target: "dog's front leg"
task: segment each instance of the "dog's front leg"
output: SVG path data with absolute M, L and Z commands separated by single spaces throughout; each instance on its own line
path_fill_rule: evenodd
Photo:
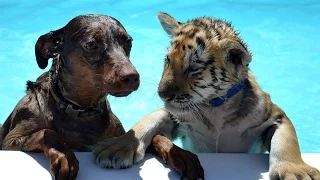
M 138 122 L 134 127 L 125 134 L 119 137 L 104 140 L 96 145 L 93 150 L 94 154 L 95 162 L 103 167 L 121 168 L 130 166 L 133 164 L 137 163 L 143 159 L 145 154 L 146 150 L 151 143 L 153 137 L 158 134 L 162 134 L 170 139 L 172 138 L 172 132 L 174 125 L 170 113 L 164 109 L 160 109 L 151 113 Z
M 269 176 L 271 180 L 279 180 L 277 179 L 286 180 L 295 180 L 299 179 L 308 180 L 312 179 L 313 180 L 320 180 L 320 174 L 318 170 L 306 164 L 302 159 L 296 134 L 295 130 L 292 123 L 286 116 L 287 115 L 282 115 L 281 118 L 277 119 L 278 125 L 270 134 L 274 132 L 273 137 L 271 134 L 269 139 L 270 147 L 270 161 Z
M 72 151 L 68 150 L 57 134 L 53 131 L 48 129 L 44 129 L 34 133 L 30 135 L 24 136 L 17 132 L 18 128 L 16 126 L 15 130 L 14 130 L 7 134 L 3 142 L 2 149 L 5 150 L 10 150 L 33 151 L 43 151 L 48 158 L 49 156 L 51 173 L 54 175 L 56 180 L 73 180 L 76 178 L 79 168 L 79 164 L 77 159 Z

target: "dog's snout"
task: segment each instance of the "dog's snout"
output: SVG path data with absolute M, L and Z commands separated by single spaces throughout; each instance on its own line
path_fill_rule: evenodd
M 130 84 L 135 83 L 139 81 L 139 74 L 137 73 L 128 73 L 130 74 L 125 74 L 125 75 L 121 77 L 121 80 L 126 84 Z
M 133 89 L 137 89 L 139 85 L 140 79 L 139 75 L 137 71 L 130 71 L 132 72 L 127 72 L 122 74 L 120 78 L 121 81 L 123 85 Z

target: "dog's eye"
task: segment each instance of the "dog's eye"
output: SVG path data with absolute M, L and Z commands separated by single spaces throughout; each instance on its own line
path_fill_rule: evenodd
M 88 50 L 94 50 L 98 48 L 97 44 L 95 42 L 91 41 L 92 42 L 88 42 L 85 44 L 85 48 Z
M 132 40 L 127 40 L 127 43 L 130 48 L 132 47 Z
M 130 38 L 124 37 L 123 40 L 124 38 L 125 45 L 129 47 L 130 49 L 132 46 L 132 38 Z

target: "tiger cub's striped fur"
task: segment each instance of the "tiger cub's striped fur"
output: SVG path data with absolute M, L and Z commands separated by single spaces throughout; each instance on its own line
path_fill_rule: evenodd
M 270 95 L 262 91 L 248 67 L 252 56 L 246 44 L 240 39 L 239 35 L 228 22 L 213 18 L 198 18 L 182 23 L 165 13 L 159 13 L 158 18 L 162 26 L 172 40 L 166 56 L 163 74 L 157 90 L 166 107 L 153 112 L 140 121 L 124 136 L 101 143 L 95 148 L 96 162 L 103 166 L 110 166 L 114 167 L 127 166 L 140 161 L 144 156 L 145 151 L 151 143 L 154 136 L 160 134 L 170 139 L 174 139 L 180 137 L 184 148 L 192 152 L 252 152 L 261 153 L 269 150 L 270 156 L 270 179 L 320 179 L 320 174 L 318 170 L 304 163 L 301 157 L 297 137 L 293 125 L 281 108 L 271 102 Z M 228 95 L 230 89 L 240 87 L 232 97 Z M 221 104 L 216 105 L 210 102 L 219 99 L 227 99 Z M 195 168 L 192 164 L 188 164 L 188 157 L 185 155 L 185 163 L 191 170 Z M 176 156 L 171 156 L 174 162 L 178 161 Z M 183 151 L 181 151 L 180 157 L 184 157 Z M 190 177 L 194 177 L 191 173 Z

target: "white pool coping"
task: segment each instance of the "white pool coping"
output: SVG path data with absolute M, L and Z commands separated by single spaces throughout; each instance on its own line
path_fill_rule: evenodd
M 200 160 L 205 170 L 205 179 L 208 180 L 212 179 L 219 180 L 249 180 L 268 179 L 268 154 L 198 154 Z M 92 153 L 75 152 L 76 155 L 80 163 L 80 170 L 78 174 L 77 180 L 103 180 L 108 179 L 113 180 L 168 180 L 179 180 L 179 175 L 167 165 L 164 165 L 162 160 L 150 154 L 147 154 L 145 160 L 138 164 L 131 167 L 132 168 L 118 170 L 114 169 L 107 169 L 98 167 L 92 160 Z M 16 151 L 0 151 L 0 180 L 51 180 L 52 178 L 49 171 L 49 160 L 41 153 L 27 153 Z M 320 169 L 320 153 L 314 154 L 303 153 L 303 159 L 309 164 Z

